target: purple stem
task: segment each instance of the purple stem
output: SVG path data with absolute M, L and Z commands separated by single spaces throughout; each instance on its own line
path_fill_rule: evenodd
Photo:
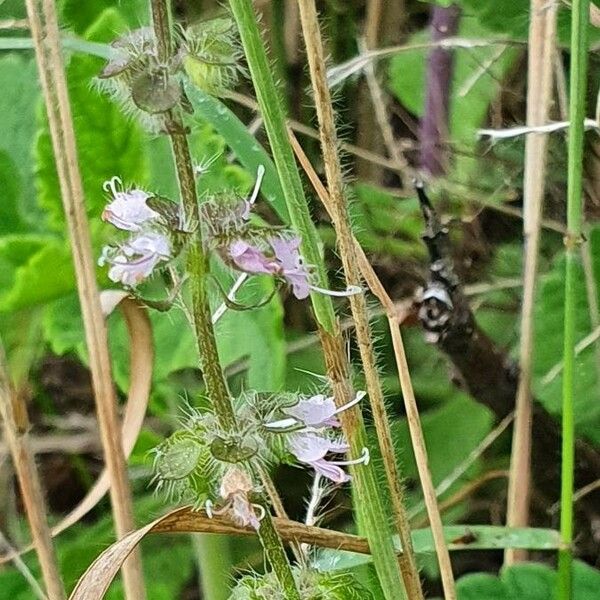
M 454 51 L 441 48 L 433 48 L 429 54 L 427 62 L 425 109 L 419 132 L 420 152 L 420 165 L 425 173 L 435 176 L 444 175 L 446 164 L 444 148 L 444 141 L 448 133 L 448 122 L 450 91 L 454 59 Z M 432 8 L 431 24 L 431 38 L 434 42 L 456 35 L 460 17 L 460 10 L 458 6 L 454 5 L 447 7 L 436 5 Z

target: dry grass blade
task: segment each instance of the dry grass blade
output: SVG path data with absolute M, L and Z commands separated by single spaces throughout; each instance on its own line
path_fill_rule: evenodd
M 385 310 L 388 317 L 388 322 L 393 341 L 400 382 L 406 409 L 414 451 L 435 545 L 439 560 L 444 565 L 441 571 L 446 578 L 447 590 L 453 591 L 453 579 L 449 554 L 443 533 L 443 528 L 439 512 L 435 490 L 429 469 L 426 448 L 404 348 L 400 332 L 400 322 L 397 316 L 396 306 L 385 290 L 362 249 L 355 238 L 353 237 L 357 261 L 363 277 L 372 293 L 378 298 Z M 297 157 L 323 205 L 331 216 L 330 198 L 324 187 L 291 130 L 288 130 L 290 139 Z M 447 593 L 447 600 L 456 597 Z
M 85 201 L 65 72 L 56 8 L 53 0 L 26 0 L 27 12 L 49 124 L 54 154 L 73 255 L 75 271 L 89 357 L 101 439 L 110 480 L 111 503 L 117 532 L 120 537 L 134 528 L 131 496 L 117 418 L 115 389 L 113 385 L 106 329 L 99 300 L 90 235 L 86 218 Z M 143 600 L 145 594 L 140 555 L 136 551 L 123 567 L 125 594 L 130 600 Z
M 108 315 L 117 305 L 125 319 L 130 343 L 130 384 L 121 431 L 121 440 L 125 457 L 130 455 L 142 427 L 148 403 L 152 376 L 152 368 L 154 356 L 151 326 L 146 309 L 124 292 L 116 291 L 101 292 L 101 301 L 104 312 Z M 56 525 L 51 530 L 51 536 L 56 536 L 72 526 L 93 509 L 109 490 L 110 480 L 106 467 L 86 495 L 77 506 Z M 0 557 L 0 564 L 14 558 L 12 554 Z M 18 551 L 20 555 L 35 548 L 31 545 Z
M 225 516 L 214 516 L 210 518 L 202 511 L 194 511 L 186 506 L 161 517 L 117 541 L 102 553 L 92 564 L 80 579 L 71 595 L 69 600 L 101 600 L 119 569 L 127 557 L 148 533 L 213 533 L 246 536 L 256 536 L 256 531 L 250 527 L 240 527 Z M 281 518 L 273 518 L 274 524 L 280 536 L 286 541 L 292 543 L 306 543 L 320 547 L 366 554 L 370 554 L 367 540 L 361 537 L 311 526 Z
M 533 319 L 543 196 L 546 161 L 547 138 L 545 134 L 535 133 L 527 136 L 525 149 L 524 210 L 523 230 L 525 241 L 525 256 L 519 361 L 520 373 L 515 406 L 515 417 L 508 493 L 507 516 L 507 525 L 514 527 L 527 526 L 529 511 L 532 402 L 531 393 L 534 324 Z M 527 126 L 534 127 L 544 125 L 548 122 L 552 89 L 555 46 L 557 5 L 543 0 L 532 0 L 529 39 L 528 89 L 527 106 Z M 515 550 L 506 550 L 505 561 L 509 564 L 526 556 L 526 552 Z
M 0 414 L 4 423 L 5 435 L 12 454 L 14 466 L 19 482 L 21 493 L 35 548 L 39 559 L 47 595 L 50 600 L 62 600 L 66 597 L 46 517 L 46 504 L 28 438 L 29 422 L 24 398 L 11 384 L 5 362 L 3 349 L 0 344 Z

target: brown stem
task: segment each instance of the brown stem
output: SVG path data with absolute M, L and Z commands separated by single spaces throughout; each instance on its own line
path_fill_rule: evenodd
M 53 0 L 26 0 L 26 6 L 47 113 L 64 208 L 71 242 L 78 290 L 81 307 L 101 437 L 106 462 L 111 481 L 110 493 L 117 534 L 121 537 L 134 528 L 131 496 L 117 418 L 115 390 L 113 386 L 105 323 L 101 310 L 95 274 L 90 235 L 86 218 L 84 195 L 78 160 L 71 110 L 68 94 L 56 12 Z M 142 600 L 145 596 L 140 555 L 137 550 L 123 566 L 123 573 L 126 597 L 132 600 Z
M 49 600 L 62 600 L 66 598 L 46 516 L 46 504 L 29 439 L 29 423 L 26 404 L 23 397 L 11 384 L 4 359 L 2 346 L 0 344 L 0 414 L 4 423 L 5 436 L 11 452 L 31 533 L 40 564 L 46 590 Z

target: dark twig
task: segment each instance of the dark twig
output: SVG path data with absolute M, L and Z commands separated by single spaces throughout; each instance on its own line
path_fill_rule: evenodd
M 423 237 L 431 258 L 429 277 L 419 303 L 419 317 L 428 341 L 436 344 L 450 359 L 457 373 L 460 384 L 479 402 L 491 409 L 499 420 L 507 416 L 514 408 L 518 379 L 518 367 L 505 351 L 499 347 L 478 327 L 461 284 L 455 273 L 449 254 L 448 232 L 442 225 L 422 186 L 418 183 L 417 190 L 425 220 L 425 233 Z M 556 500 L 559 486 L 560 440 L 560 428 L 550 414 L 534 399 L 532 454 L 533 481 L 536 489 L 552 501 Z M 582 440 L 577 440 L 575 478 L 577 487 L 582 487 L 600 477 L 600 453 Z M 593 498 L 589 497 L 579 505 L 587 514 L 599 515 L 600 493 Z

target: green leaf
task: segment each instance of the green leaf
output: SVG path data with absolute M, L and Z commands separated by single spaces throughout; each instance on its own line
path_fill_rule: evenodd
M 228 146 L 232 149 L 241 163 L 251 174 L 255 174 L 259 165 L 265 166 L 265 174 L 261 190 L 264 196 L 284 223 L 289 223 L 289 217 L 279 179 L 273 162 L 264 149 L 248 131 L 245 124 L 219 100 L 209 95 L 188 83 L 185 87 L 186 93 L 194 109 L 194 114 L 209 122 L 223 137 Z
M 0 150 L 0 191 L 0 232 L 0 236 L 20 231 L 24 229 L 25 227 L 19 211 L 20 209 L 19 205 L 22 197 L 20 177 L 15 163 L 6 152 Z
M 451 525 L 444 527 L 444 536 L 450 551 L 469 551 L 496 550 L 510 548 L 546 551 L 558 549 L 561 545 L 560 534 L 556 531 L 551 529 L 531 528 L 514 528 L 484 525 Z M 324 570 L 347 569 L 372 562 L 372 558 L 368 555 L 358 554 L 333 550 L 324 550 L 319 554 L 318 567 Z M 413 542 L 414 551 L 418 554 L 429 554 L 436 552 L 431 529 L 414 529 L 411 534 Z M 396 546 L 400 549 L 399 542 L 396 538 Z M 521 581 L 517 577 L 514 581 Z
M 39 213 L 36 203 L 34 185 L 34 163 L 32 154 L 36 129 L 35 109 L 39 95 L 36 66 L 33 58 L 10 52 L 0 58 L 0 79 L 3 83 L 0 98 L 0 149 L 8 155 L 14 175 L 13 182 L 6 178 L 12 171 L 5 171 L 7 159 L 3 157 L 0 166 L 0 175 L 2 202 L 5 202 L 6 185 L 13 183 L 22 188 L 19 200 L 20 205 L 16 215 L 36 227 Z M 4 227 L 0 222 L 0 233 Z
M 87 214 L 92 222 L 98 221 L 106 200 L 103 183 L 115 175 L 121 177 L 126 184 L 144 184 L 147 179 L 147 158 L 141 130 L 135 123 L 123 116 L 119 107 L 93 89 L 92 82 L 104 63 L 101 59 L 87 55 L 77 55 L 72 57 L 67 69 L 69 91 L 73 112 L 79 159 L 86 199 Z M 44 121 L 36 146 L 37 170 L 37 183 L 40 205 L 48 212 L 50 225 L 55 230 L 62 230 L 64 219 L 59 185 L 48 127 Z M 119 13 L 112 8 L 102 14 L 100 18 L 86 33 L 86 39 L 93 41 L 110 41 L 125 29 L 125 23 Z
M 78 34 L 83 35 L 89 27 L 93 25 L 98 19 L 101 13 L 107 9 L 113 8 L 118 10 L 128 27 L 132 29 L 138 28 L 147 23 L 149 14 L 148 3 L 144 0 L 128 0 L 125 2 L 121 0 L 89 0 L 83 3 L 78 0 L 62 0 L 60 3 L 60 21 L 68 26 L 70 30 Z
M 562 362 L 564 307 L 564 256 L 561 254 L 551 269 L 540 278 L 535 313 L 534 389 L 537 398 L 551 413 L 559 415 L 561 411 L 562 387 Z M 577 432 L 587 437 L 596 444 L 600 444 L 600 365 L 597 359 L 595 344 L 591 344 L 576 355 L 575 402 L 575 420 Z M 575 293 L 577 299 L 576 322 L 576 341 L 582 341 L 592 330 L 583 267 L 580 263 Z M 597 286 L 600 279 L 600 229 L 595 229 L 590 232 L 589 239 L 593 261 L 593 276 Z
M 65 242 L 53 237 L 30 234 L 18 236 L 16 235 L 0 238 L 0 311 L 11 311 L 44 303 L 64 295 L 74 289 L 74 276 L 70 251 Z

